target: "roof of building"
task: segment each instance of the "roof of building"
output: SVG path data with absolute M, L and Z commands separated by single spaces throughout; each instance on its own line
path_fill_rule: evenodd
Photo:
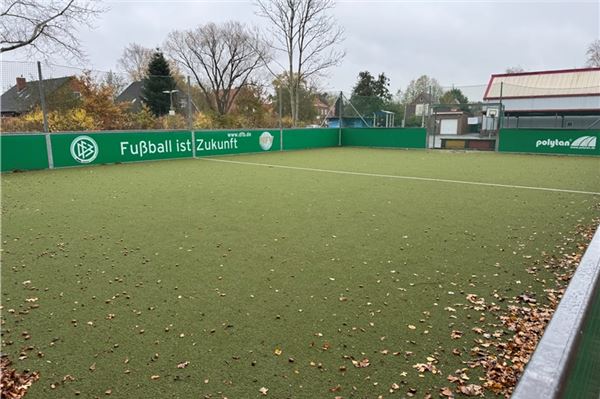
M 10 113 L 21 114 L 29 111 L 40 102 L 39 87 L 39 81 L 27 81 L 24 89 L 19 91 L 16 85 L 12 87 L 4 93 L 2 95 L 0 99 L 0 109 L 2 113 Z M 67 83 L 73 78 L 73 76 L 69 76 L 65 77 L 48 79 L 43 79 L 43 85 L 45 96 L 47 97 L 52 93 Z
M 120 94 L 116 97 L 115 102 L 119 103 L 124 102 L 128 103 L 133 111 L 140 111 L 142 108 L 142 97 L 143 81 L 134 81 Z
M 503 99 L 550 97 L 593 96 L 600 96 L 600 68 L 585 68 L 581 69 L 576 69 L 554 70 L 505 74 L 495 74 L 491 76 L 484 97 L 485 100 L 496 100 L 500 99 L 501 89 Z
M 141 98 L 142 88 L 143 86 L 142 81 L 134 81 L 120 94 L 116 97 L 116 102 L 131 102 L 136 99 Z

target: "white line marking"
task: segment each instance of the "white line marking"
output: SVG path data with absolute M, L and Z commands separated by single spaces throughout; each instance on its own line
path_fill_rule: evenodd
M 208 161 L 267 167 L 286 169 L 317 172 L 338 174 L 360 176 L 388 178 L 399 179 L 425 181 L 460 184 L 484 186 L 533 190 L 568 193 L 594 195 L 600 195 L 600 192 L 595 192 L 574 190 L 553 188 L 527 186 L 503 184 L 444 179 L 422 177 L 395 175 L 381 174 L 358 172 L 323 169 L 270 164 L 238 161 L 210 158 L 199 158 L 197 159 Z

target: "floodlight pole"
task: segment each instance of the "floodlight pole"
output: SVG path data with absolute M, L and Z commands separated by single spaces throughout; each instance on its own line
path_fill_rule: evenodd
M 170 98 L 170 111 L 173 111 L 174 113 L 173 100 L 173 93 L 180 91 L 178 90 L 174 89 L 176 90 L 164 90 L 163 93 L 168 94 L 169 94 Z

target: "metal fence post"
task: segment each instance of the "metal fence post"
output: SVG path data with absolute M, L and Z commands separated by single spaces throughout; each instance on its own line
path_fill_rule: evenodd
M 38 84 L 40 96 L 40 103 L 42 108 L 43 118 L 43 124 L 44 132 L 47 133 L 49 132 L 47 114 L 47 110 L 46 106 L 44 90 L 43 85 L 43 80 L 42 73 L 41 64 L 38 60 L 37 64 L 38 74 L 39 83 Z
M 192 154 L 193 158 L 196 158 L 196 154 L 195 135 L 195 131 L 193 130 L 191 130 L 192 148 Z
M 339 102 L 339 123 L 338 142 L 338 146 L 342 146 L 342 135 L 343 115 L 343 93 L 344 92 L 340 91 Z
M 47 150 L 48 163 L 49 169 L 53 169 L 54 167 L 53 157 L 52 146 L 51 140 L 50 133 L 45 133 L 46 150 Z
M 283 102 L 283 98 L 282 96 L 283 92 L 282 88 L 283 86 L 281 82 L 280 81 L 279 88 L 279 96 L 278 100 L 279 112 L 278 118 L 279 120 L 280 140 L 280 151 L 283 151 L 284 146 L 283 145 L 283 127 L 282 122 Z
M 503 82 L 500 82 L 500 87 L 499 106 L 499 110 L 498 115 L 499 113 L 498 130 L 496 135 L 495 150 L 497 153 L 499 149 L 500 133 L 501 130 L 503 125 L 504 113 L 502 100 L 503 94 Z

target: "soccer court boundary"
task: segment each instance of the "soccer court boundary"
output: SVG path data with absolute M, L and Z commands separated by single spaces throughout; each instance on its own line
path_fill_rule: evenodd
M 564 193 L 591 195 L 600 196 L 599 192 L 543 187 L 503 184 L 498 183 L 478 182 L 458 180 L 435 178 L 411 176 L 383 174 L 326 169 L 272 164 L 253 162 L 238 161 L 214 158 L 206 158 L 202 157 L 197 159 L 207 161 L 256 166 L 294 170 L 355 176 L 372 177 L 407 180 L 445 183 L 504 188 L 519 189 L 540 191 Z

